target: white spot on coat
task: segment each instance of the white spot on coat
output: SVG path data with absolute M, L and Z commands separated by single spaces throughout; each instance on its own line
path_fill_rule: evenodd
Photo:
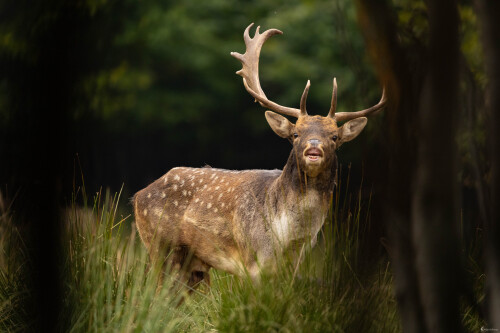
M 180 179 L 179 175 L 175 175 L 174 180 L 180 180 Z
M 145 210 L 143 212 L 144 216 L 147 216 L 147 212 L 148 213 L 147 209 L 143 209 Z

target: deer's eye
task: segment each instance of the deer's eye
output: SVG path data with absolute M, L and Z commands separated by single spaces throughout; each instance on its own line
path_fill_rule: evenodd
M 336 136 L 335 134 L 332 138 L 333 141 L 336 141 L 338 138 L 337 134 Z
M 293 135 L 294 138 L 297 138 L 298 136 L 297 132 L 296 134 L 295 132 Z

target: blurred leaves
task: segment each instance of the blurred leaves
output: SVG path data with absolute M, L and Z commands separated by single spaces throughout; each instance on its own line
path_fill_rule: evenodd
M 231 168 L 282 167 L 288 153 L 288 144 L 275 137 L 263 117 L 264 111 L 245 91 L 240 77 L 234 74 L 242 65 L 229 55 L 231 51 L 244 52 L 243 31 L 252 21 L 262 29 L 277 28 L 285 33 L 281 36 L 274 36 L 263 47 L 260 64 L 261 83 L 268 97 L 283 105 L 298 107 L 301 94 L 308 79 L 312 84 L 308 100 L 308 113 L 326 115 L 330 103 L 333 77 L 337 78 L 339 86 L 339 112 L 354 111 L 375 104 L 380 98 L 381 88 L 375 76 L 356 21 L 356 12 L 351 0 L 244 1 L 216 0 L 203 2 L 192 0 L 175 1 L 131 0 L 83 0 L 73 1 L 55 0 L 34 5 L 27 1 L 0 3 L 0 122 L 0 129 L 8 127 L 26 88 L 22 83 L 30 80 L 29 69 L 36 68 L 39 54 L 44 50 L 47 31 L 57 31 L 71 25 L 73 36 L 64 56 L 73 78 L 72 96 L 61 97 L 71 99 L 72 107 L 67 110 L 73 123 L 72 153 L 80 153 L 84 165 L 97 165 L 103 161 L 109 168 L 97 182 L 108 183 L 118 174 L 140 174 L 157 175 L 178 163 L 193 165 L 208 164 Z M 399 36 L 407 47 L 412 49 L 416 61 L 422 61 L 421 50 L 426 46 L 428 29 L 425 3 L 421 1 L 394 0 L 394 7 L 399 23 Z M 462 51 L 480 92 L 485 84 L 481 50 L 479 46 L 476 16 L 469 2 L 460 6 Z M 365 153 L 382 142 L 382 117 L 371 118 L 366 133 L 340 153 L 348 160 L 360 159 L 360 147 Z M 129 159 L 144 160 L 147 155 L 149 161 L 136 170 Z M 159 155 L 167 147 L 176 157 Z M 271 154 L 261 151 L 264 147 L 275 153 Z M 190 146 L 186 157 L 185 142 Z M 118 187 L 123 180 L 114 179 Z
M 241 79 L 233 74 L 241 65 L 228 54 L 232 51 L 244 52 L 242 32 L 249 23 L 254 21 L 265 29 L 276 27 L 285 32 L 284 36 L 275 37 L 267 43 L 262 54 L 261 77 L 264 88 L 273 99 L 282 104 L 297 106 L 305 83 L 310 78 L 314 84 L 309 103 L 313 112 L 326 113 L 331 94 L 331 81 L 334 75 L 338 77 L 341 95 L 344 101 L 339 108 L 360 106 L 372 101 L 354 102 L 352 97 L 361 89 L 368 90 L 366 80 L 355 80 L 352 71 L 371 77 L 369 84 L 374 87 L 375 94 L 379 93 L 370 70 L 362 67 L 362 58 L 351 55 L 364 54 L 361 35 L 355 30 L 354 9 L 347 0 L 334 6 L 324 1 L 268 2 L 241 3 L 236 7 L 233 2 L 223 0 L 200 3 L 190 0 L 169 4 L 146 1 L 141 4 L 137 20 L 129 21 L 125 17 L 124 30 L 118 34 L 113 41 L 117 49 L 127 49 L 126 53 L 116 53 L 117 66 L 89 77 L 85 86 L 94 84 L 96 90 L 86 89 L 92 94 L 107 95 L 109 100 L 96 104 L 94 98 L 90 96 L 90 107 L 96 115 L 107 119 L 118 111 L 130 114 L 136 122 L 161 121 L 167 125 L 216 113 L 232 113 L 235 105 L 248 109 L 257 109 L 242 87 Z M 266 126 L 258 112 L 259 120 L 249 124 L 259 128 Z M 183 116 L 163 115 L 175 112 Z

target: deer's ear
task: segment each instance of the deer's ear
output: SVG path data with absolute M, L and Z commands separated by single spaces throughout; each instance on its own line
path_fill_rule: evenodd
M 273 130 L 276 134 L 283 138 L 289 138 L 293 133 L 295 126 L 286 118 L 278 114 L 271 111 L 266 111 L 265 116 L 268 123 Z
M 357 137 L 361 132 L 364 128 L 367 122 L 367 118 L 365 117 L 360 117 L 355 119 L 354 119 L 346 123 L 341 127 L 339 132 L 340 134 L 340 143 L 342 143 L 350 141 Z

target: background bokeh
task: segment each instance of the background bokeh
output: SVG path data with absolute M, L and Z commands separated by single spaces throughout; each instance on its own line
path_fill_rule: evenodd
M 323 1 L 257 1 L 251 2 L 218 0 L 209 2 L 189 1 L 79 1 L 78 5 L 42 6 L 27 6 L 22 2 L 5 6 L 1 29 L 3 77 L 0 93 L 3 141 L 2 147 L 8 163 L 19 159 L 28 144 L 18 143 L 19 137 L 32 134 L 18 132 L 30 128 L 30 118 L 36 93 L 26 88 L 32 71 L 37 71 L 47 51 L 54 57 L 56 77 L 61 75 L 60 99 L 64 100 L 64 118 L 49 124 L 45 131 L 58 131 L 52 126 L 65 126 L 67 139 L 62 144 L 64 183 L 71 185 L 75 162 L 78 158 L 88 188 L 95 190 L 102 186 L 118 190 L 123 183 L 126 194 L 132 194 L 173 167 L 180 165 L 200 167 L 206 164 L 216 167 L 237 169 L 254 168 L 283 168 L 291 146 L 272 132 L 265 121 L 263 109 L 252 101 L 236 72 L 242 65 L 228 54 L 232 51 L 244 52 L 243 29 L 253 21 L 263 29 L 279 28 L 285 35 L 272 37 L 263 48 L 260 73 L 263 87 L 270 98 L 280 104 L 297 107 L 307 78 L 312 82 L 308 103 L 309 113 L 326 115 L 329 108 L 333 76 L 339 81 L 339 111 L 352 111 L 370 106 L 378 101 L 381 91 L 368 60 L 362 37 L 357 26 L 355 10 L 350 1 L 327 2 Z M 376 145 L 380 143 L 380 121 L 372 118 L 364 134 L 338 152 L 343 164 L 351 163 L 359 169 L 376 154 Z M 49 40 L 54 32 L 68 34 L 64 50 L 46 50 L 47 44 L 62 42 Z M 34 84 L 44 85 L 56 78 L 47 76 Z M 15 173 L 20 167 L 14 163 L 8 172 Z M 51 68 L 45 68 L 46 74 L 51 76 Z M 26 112 L 28 117 L 19 117 L 20 112 Z M 7 173 L 7 182 L 12 180 Z

